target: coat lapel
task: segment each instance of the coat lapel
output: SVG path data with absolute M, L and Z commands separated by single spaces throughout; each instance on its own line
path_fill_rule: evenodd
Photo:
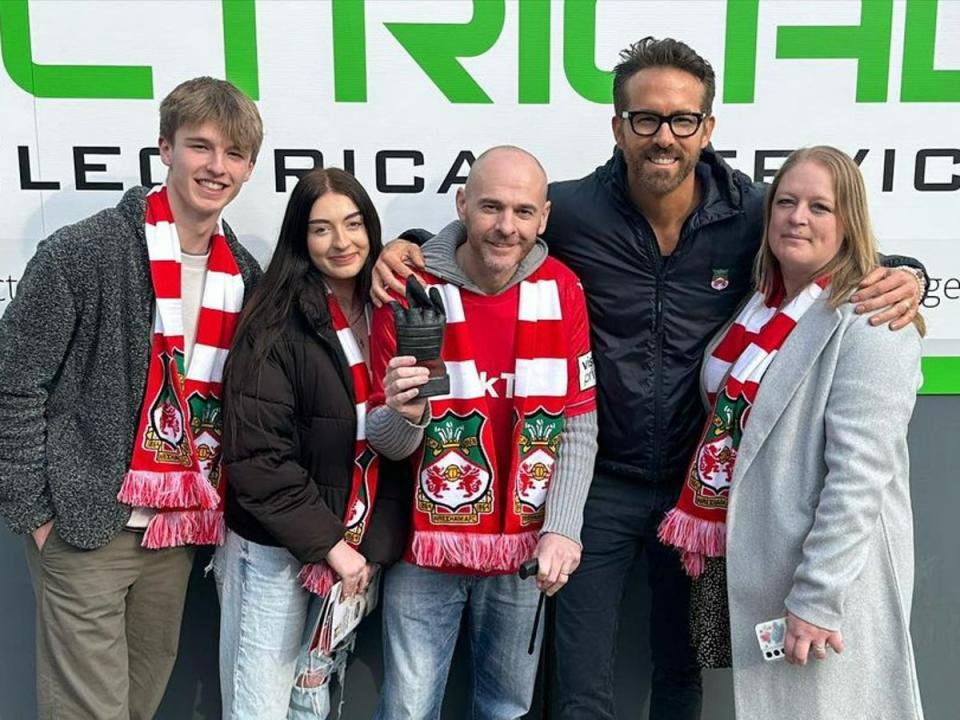
M 841 321 L 841 313 L 829 306 L 828 289 L 802 317 L 763 376 L 754 405 L 750 410 L 749 425 L 738 452 L 735 469 L 735 483 L 743 477 L 804 379 L 823 350 Z

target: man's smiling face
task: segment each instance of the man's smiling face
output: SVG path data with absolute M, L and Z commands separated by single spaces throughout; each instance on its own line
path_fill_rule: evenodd
M 167 186 L 175 212 L 185 213 L 189 217 L 176 219 L 182 222 L 202 220 L 219 216 L 224 207 L 238 194 L 243 184 L 249 179 L 254 166 L 249 149 L 237 148 L 230 139 L 226 138 L 216 124 L 209 122 L 200 125 L 184 126 L 178 129 L 172 142 L 162 137 L 159 144 L 161 160 L 169 168 Z
M 628 170 L 631 189 L 664 196 L 677 189 L 696 167 L 702 149 L 709 143 L 715 121 L 712 116 L 704 119 L 699 129 L 691 137 L 677 138 L 667 123 L 663 123 L 655 135 L 647 137 L 639 136 L 630 128 L 630 120 L 614 117 L 613 130 L 618 147 L 623 151 Z M 703 102 L 704 86 L 696 77 L 685 71 L 669 67 L 656 67 L 641 70 L 627 80 L 624 87 L 627 101 L 625 109 L 629 111 L 645 111 L 665 116 L 681 113 L 699 113 Z

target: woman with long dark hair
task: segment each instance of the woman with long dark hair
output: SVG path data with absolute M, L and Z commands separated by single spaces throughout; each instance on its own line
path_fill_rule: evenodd
M 306 707 L 312 717 L 326 717 L 329 706 L 328 678 L 343 667 L 347 652 L 312 660 L 307 672 L 303 647 L 311 596 L 324 597 L 338 580 L 345 596 L 364 592 L 378 565 L 393 563 L 401 552 L 407 524 L 404 483 L 383 477 L 401 469 L 382 462 L 367 444 L 363 430 L 368 387 L 368 300 L 373 264 L 382 247 L 379 217 L 363 187 L 345 171 L 317 169 L 304 174 L 291 194 L 271 263 L 241 317 L 225 369 L 223 451 L 227 485 L 225 514 L 228 534 L 213 563 L 221 595 L 220 672 L 224 718 L 285 718 Z

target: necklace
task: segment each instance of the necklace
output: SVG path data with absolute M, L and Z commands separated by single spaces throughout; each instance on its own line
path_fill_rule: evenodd
M 369 336 L 367 318 L 362 305 L 361 310 L 357 316 L 350 321 L 350 327 L 356 341 L 364 357 L 365 361 L 369 363 Z

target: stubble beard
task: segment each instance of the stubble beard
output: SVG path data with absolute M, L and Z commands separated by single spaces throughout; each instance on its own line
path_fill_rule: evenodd
M 493 249 L 484 247 L 481 256 L 482 262 L 487 272 L 493 276 L 497 276 L 515 272 L 520 263 L 512 258 L 514 257 L 505 256 L 495 252 Z
M 632 186 L 643 191 L 659 196 L 666 195 L 676 190 L 688 178 L 695 168 L 699 159 L 699 153 L 694 156 L 684 154 L 678 158 L 679 166 L 675 173 L 665 170 L 659 170 L 646 162 L 644 153 L 642 157 L 626 157 L 627 164 Z

